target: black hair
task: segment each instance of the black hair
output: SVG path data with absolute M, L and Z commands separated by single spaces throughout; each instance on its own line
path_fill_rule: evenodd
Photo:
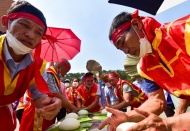
M 18 0 L 14 2 L 13 2 L 11 6 L 7 12 L 9 14 L 17 12 L 25 12 L 31 14 L 35 16 L 41 20 L 45 26 L 45 33 L 47 28 L 46 19 L 41 11 L 28 2 L 24 0 Z
M 111 40 L 111 36 L 112 36 L 114 30 L 124 23 L 132 20 L 131 13 L 126 12 L 122 12 L 116 16 L 113 20 L 109 31 L 109 40 Z
M 89 72 L 87 72 L 84 76 L 84 77 L 93 76 L 93 73 Z

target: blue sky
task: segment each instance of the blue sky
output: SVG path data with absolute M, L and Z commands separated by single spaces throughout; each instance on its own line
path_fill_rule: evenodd
M 70 71 L 74 73 L 79 72 L 86 72 L 86 62 L 91 59 L 93 59 L 99 62 L 104 70 L 115 70 L 119 69 L 123 70 L 125 66 L 123 66 L 126 55 L 122 52 L 116 49 L 109 41 L 108 36 L 109 28 L 114 17 L 118 14 L 123 11 L 133 12 L 136 9 L 132 8 L 114 4 L 109 4 L 107 0 L 93 0 L 95 1 L 89 0 L 27 0 L 41 10 L 44 14 L 47 20 L 48 26 L 64 28 L 70 28 L 81 40 L 81 51 L 73 59 L 69 61 L 72 67 Z M 160 13 L 155 16 L 149 14 L 139 10 L 139 15 L 146 16 L 151 16 L 157 19 L 161 23 L 168 22 L 176 19 L 183 16 L 187 15 L 189 12 L 190 4 L 190 0 L 172 0 L 175 5 L 174 1 L 179 2 L 179 1 L 184 2 L 167 10 Z M 163 5 L 165 6 L 172 5 L 172 3 L 167 3 Z M 171 0 L 165 0 L 170 2 Z

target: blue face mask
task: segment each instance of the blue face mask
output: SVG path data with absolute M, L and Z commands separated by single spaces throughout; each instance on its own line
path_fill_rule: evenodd
M 62 78 L 62 76 L 60 72 L 58 75 L 58 78 Z

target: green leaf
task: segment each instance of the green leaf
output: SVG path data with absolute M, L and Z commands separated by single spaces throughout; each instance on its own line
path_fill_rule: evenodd
M 104 120 L 108 118 L 107 116 L 103 115 L 99 116 L 96 116 L 92 117 L 92 119 L 97 120 Z
M 60 131 L 59 126 L 60 122 L 58 122 L 50 126 L 47 130 L 48 131 Z
M 82 117 L 84 118 L 80 118 L 79 120 L 80 124 L 82 122 L 91 121 L 92 123 L 92 119 L 88 117 Z
M 91 127 L 93 123 L 91 122 L 82 122 L 80 126 L 82 128 L 90 128 Z
M 79 115 L 79 118 L 77 119 L 85 118 L 89 116 L 87 115 Z

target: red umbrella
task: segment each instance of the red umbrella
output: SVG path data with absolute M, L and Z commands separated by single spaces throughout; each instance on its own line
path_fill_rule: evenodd
M 40 57 L 49 62 L 54 62 L 58 61 L 60 58 L 64 58 L 68 60 L 69 60 L 75 57 L 80 51 L 81 40 L 69 29 L 62 28 L 48 27 L 45 35 L 44 36 L 42 42 L 41 53 Z

